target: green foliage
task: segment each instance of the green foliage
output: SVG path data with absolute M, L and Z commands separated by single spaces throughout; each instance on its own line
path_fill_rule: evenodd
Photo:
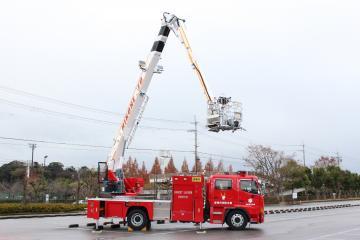
M 86 208 L 86 204 L 53 204 L 33 203 L 29 204 L 13 203 L 0 203 L 0 215 L 15 214 L 20 214 L 41 213 L 50 213 L 71 212 L 82 211 Z
M 25 170 L 25 166 L 22 162 L 18 161 L 12 161 L 12 162 L 5 164 L 0 167 L 0 179 L 1 181 L 10 182 L 15 181 L 23 177 L 26 169 Z
M 310 184 L 311 183 L 307 174 L 307 169 L 304 167 L 299 165 L 296 161 L 292 160 L 289 160 L 286 164 L 280 168 L 280 173 L 283 179 L 283 185 L 285 189 L 292 189 L 304 187 L 307 188 Z

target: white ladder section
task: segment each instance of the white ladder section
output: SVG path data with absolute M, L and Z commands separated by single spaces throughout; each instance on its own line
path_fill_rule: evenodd
M 140 93 L 140 96 L 144 98 L 144 100 L 141 105 L 139 113 L 136 119 L 136 122 L 130 133 L 127 141 L 126 142 L 126 148 L 130 148 L 129 147 L 132 141 L 136 131 L 140 122 L 144 111 L 146 106 L 149 99 L 149 97 L 144 93 Z

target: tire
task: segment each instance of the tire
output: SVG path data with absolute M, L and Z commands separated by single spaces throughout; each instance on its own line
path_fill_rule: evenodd
M 228 214 L 226 218 L 226 222 L 230 229 L 233 230 L 243 230 L 246 228 L 248 221 L 248 219 L 246 215 L 243 211 L 237 210 L 233 210 Z
M 146 224 L 146 229 L 147 231 L 151 230 L 151 221 L 148 221 L 147 226 Z
M 148 225 L 149 221 L 146 212 L 140 209 L 134 209 L 129 212 L 127 216 L 127 225 L 135 231 L 139 231 L 141 230 Z

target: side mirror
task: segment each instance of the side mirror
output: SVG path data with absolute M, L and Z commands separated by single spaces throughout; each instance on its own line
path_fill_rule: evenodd
M 261 194 L 264 195 L 265 195 L 266 191 L 266 185 L 263 181 L 263 183 L 261 183 Z

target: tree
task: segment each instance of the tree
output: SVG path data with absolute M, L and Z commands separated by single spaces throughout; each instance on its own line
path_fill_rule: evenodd
M 145 165 L 145 163 L 143 160 L 142 165 L 142 166 L 140 170 L 139 171 L 139 176 L 144 179 L 145 184 L 149 183 L 149 175 Z
M 320 194 L 325 186 L 325 184 L 327 177 L 327 173 L 325 169 L 323 168 L 313 168 L 312 171 L 311 185 L 314 189 L 316 194 L 316 198 L 318 199 L 320 198 Z
M 307 188 L 310 184 L 310 180 L 309 180 L 307 175 L 306 174 L 306 168 L 302 166 L 301 166 L 294 160 L 288 160 L 285 165 L 280 168 L 280 172 L 282 179 L 283 184 L 285 189 L 288 189 L 293 191 L 295 188 L 300 188 L 302 187 Z
M 35 176 L 31 177 L 29 183 L 28 183 L 31 188 L 31 191 L 32 199 L 36 201 L 41 201 L 43 200 L 45 195 L 45 191 L 47 190 L 47 183 L 45 179 L 42 175 L 38 176 Z
M 335 157 L 321 156 L 315 163 L 315 167 L 320 168 L 326 168 L 332 166 L 339 166 L 338 161 Z
M 78 171 L 78 181 L 80 181 L 80 186 L 78 199 L 82 199 L 86 197 L 93 197 L 97 195 L 98 191 L 98 178 L 97 171 L 94 169 L 90 169 L 85 166 L 82 166 Z
M 197 158 L 195 163 L 192 169 L 192 172 L 197 173 L 201 173 L 203 171 L 202 166 L 201 160 L 198 158 Z
M 165 174 L 173 174 L 178 172 L 178 171 L 175 166 L 174 163 L 173 158 L 171 157 L 167 165 L 164 170 Z
M 125 176 L 128 177 L 135 177 L 139 176 L 139 169 L 138 164 L 136 159 L 133 160 L 130 155 L 128 159 L 123 165 L 123 171 Z
M 45 168 L 45 173 L 44 173 L 46 178 L 52 180 L 54 180 L 59 177 L 63 174 L 63 169 L 64 165 L 60 162 L 52 162 L 46 167 Z
M 139 177 L 139 168 L 138 163 L 136 159 L 136 157 L 130 166 L 130 176 L 133 177 Z
M 154 161 L 153 165 L 151 169 L 150 174 L 154 174 L 157 175 L 162 174 L 162 171 L 160 165 L 159 159 L 156 157 Z
M 211 158 L 209 158 L 209 159 L 206 163 L 204 169 L 206 174 L 209 175 L 213 173 L 214 171 L 214 164 Z
M 77 172 L 77 171 L 72 165 L 71 167 L 67 167 L 64 171 L 63 170 L 62 177 L 70 179 L 76 180 Z
M 189 169 L 188 164 L 185 158 L 184 160 L 181 167 L 181 173 L 189 173 Z
M 336 193 L 337 194 L 339 198 L 341 198 L 342 190 L 343 190 L 344 174 L 345 176 L 344 171 L 342 171 L 339 167 L 335 166 L 330 166 L 326 168 L 326 170 L 328 174 L 326 175 L 327 177 L 325 183 L 326 187 L 334 193 Z
M 218 163 L 217 167 L 216 168 L 216 172 L 220 173 L 224 173 L 225 171 L 223 160 L 220 160 Z
M 22 179 L 24 177 L 25 169 L 26 169 L 25 164 L 19 161 L 13 161 L 11 162 L 10 162 L 1 166 L 0 169 L 0 180 L 3 181 L 10 183 L 14 182 L 14 181 Z
M 228 168 L 228 172 L 231 173 L 233 173 L 233 169 L 232 164 L 229 164 Z
M 251 166 L 258 176 L 264 179 L 268 183 L 273 186 L 278 194 L 282 191 L 282 184 L 280 170 L 281 166 L 289 159 L 285 156 L 283 152 L 275 151 L 269 147 L 265 147 L 261 145 L 251 145 L 247 147 L 248 156 L 244 160 Z

